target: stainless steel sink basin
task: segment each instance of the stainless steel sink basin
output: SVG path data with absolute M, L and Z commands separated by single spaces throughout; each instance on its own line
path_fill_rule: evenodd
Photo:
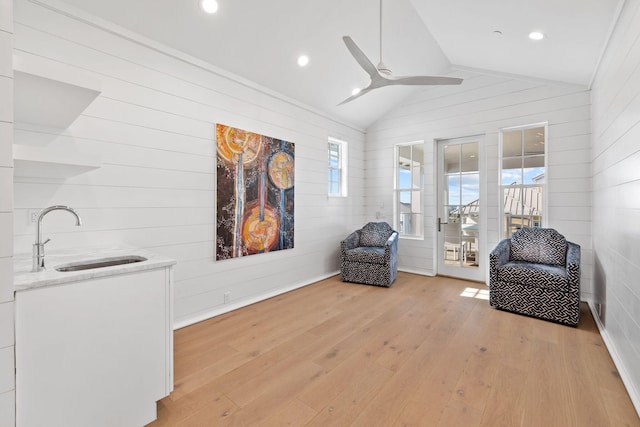
M 93 269 L 101 268 L 120 265 L 140 262 L 148 260 L 144 257 L 132 255 L 128 256 L 124 256 L 89 260 L 66 264 L 56 267 L 56 271 L 63 272 L 69 272 Z

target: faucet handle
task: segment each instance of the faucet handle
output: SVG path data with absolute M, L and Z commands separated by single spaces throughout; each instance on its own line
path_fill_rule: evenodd
M 51 240 L 52 239 L 48 238 L 42 243 L 42 247 L 43 246 Z

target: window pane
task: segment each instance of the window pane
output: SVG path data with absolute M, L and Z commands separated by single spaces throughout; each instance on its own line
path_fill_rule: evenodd
M 399 232 L 403 235 L 418 236 L 422 234 L 422 203 L 420 191 L 399 191 L 398 222 Z
M 544 133 L 545 131 L 544 127 L 540 127 L 536 128 L 524 129 L 524 155 L 537 155 L 544 154 L 545 150 L 545 137 Z
M 396 185 L 397 191 L 396 225 L 400 235 L 407 236 L 419 237 L 423 235 L 423 202 L 421 193 L 423 186 L 423 181 L 422 183 L 424 154 L 423 143 L 415 143 L 417 144 L 399 145 L 396 146 L 396 154 L 397 162 L 395 166 Z
M 345 160 L 346 150 L 346 142 L 338 141 L 330 139 L 328 143 L 328 194 L 339 196 L 346 196 L 346 164 Z
M 514 163 L 503 161 L 503 167 L 501 173 L 501 184 L 504 185 L 522 184 L 523 180 L 522 174 L 523 174 L 521 167 L 506 167 L 507 165 L 511 165 Z
M 398 174 L 398 185 L 399 189 L 408 189 L 412 188 L 411 179 L 412 181 L 412 175 L 410 169 L 399 169 Z
M 398 156 L 399 162 L 404 161 L 408 163 L 412 160 L 412 146 L 410 145 L 400 145 L 402 146 L 398 146 Z
M 543 185 L 545 181 L 545 158 L 544 158 L 546 138 L 544 126 L 503 132 L 503 157 L 501 163 L 502 174 L 501 178 L 503 203 L 503 231 L 504 237 L 510 237 L 512 233 L 524 226 L 533 227 L 541 226 L 543 218 Z M 521 141 L 516 141 L 519 132 Z M 517 154 L 518 146 L 521 152 Z
M 504 131 L 502 135 L 502 157 L 522 156 L 522 130 L 513 130 L 511 131 Z

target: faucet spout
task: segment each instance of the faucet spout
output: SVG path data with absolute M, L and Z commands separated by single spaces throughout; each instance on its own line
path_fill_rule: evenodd
M 42 240 L 42 221 L 49 212 L 56 210 L 65 210 L 75 216 L 76 220 L 76 226 L 80 226 L 82 223 L 80 216 L 73 208 L 62 205 L 55 205 L 43 209 L 38 215 L 36 223 L 36 241 L 33 246 L 33 259 L 32 270 L 33 272 L 42 271 L 44 268 L 44 245 L 51 239 L 47 239 L 44 243 Z

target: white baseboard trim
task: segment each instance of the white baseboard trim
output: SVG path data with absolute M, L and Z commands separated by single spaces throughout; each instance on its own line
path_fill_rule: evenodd
M 624 384 L 638 415 L 640 416 L 640 393 L 631 379 L 619 355 L 613 342 L 609 336 L 597 313 L 596 308 L 592 300 L 588 300 L 588 305 L 594 319 L 605 344 L 622 380 L 623 384 Z
M 410 269 L 398 267 L 398 271 L 414 274 L 432 277 L 436 276 L 433 272 L 425 270 L 420 270 Z
M 312 278 L 307 281 L 301 282 L 293 285 L 245 299 L 229 304 L 199 313 L 191 317 L 174 322 L 173 327 L 174 331 L 185 327 L 214 317 L 223 314 L 248 306 L 273 297 L 304 287 L 336 275 L 340 271 L 334 271 L 318 277 Z

